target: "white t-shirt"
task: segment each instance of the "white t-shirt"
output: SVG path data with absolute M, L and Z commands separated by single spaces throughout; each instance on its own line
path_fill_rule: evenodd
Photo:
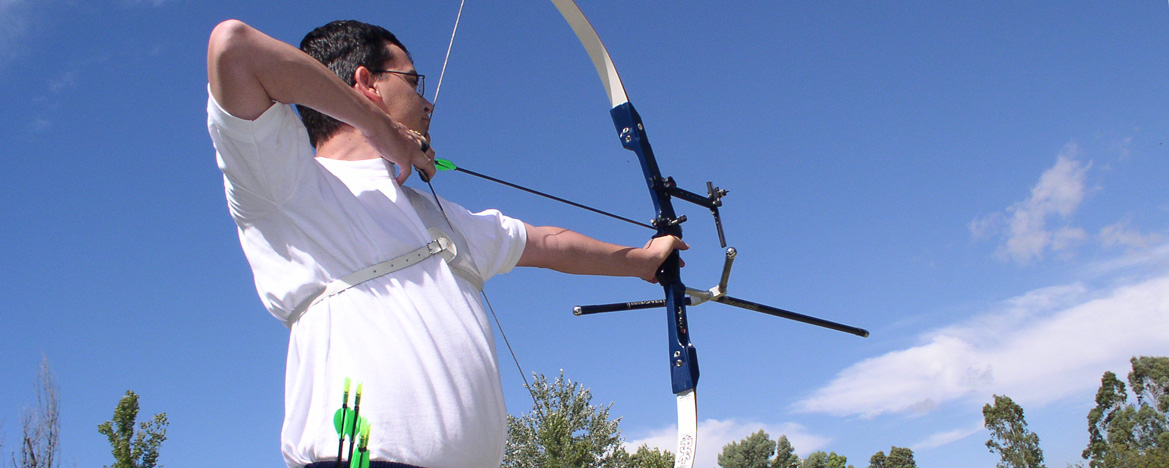
M 342 161 L 315 157 L 302 123 L 289 105 L 275 104 L 253 122 L 229 115 L 209 96 L 208 125 L 224 180 L 229 210 L 238 227 L 241 244 L 254 273 L 257 292 L 268 311 L 291 327 L 286 370 L 285 418 L 282 434 L 282 451 L 289 467 L 336 458 L 338 438 L 333 426 L 333 413 L 340 408 L 345 377 L 364 383 L 360 414 L 372 423 L 369 446 L 371 458 L 434 468 L 499 466 L 506 437 L 506 416 L 491 328 L 474 284 L 453 274 L 441 256 L 433 256 L 417 264 L 348 289 L 307 310 L 294 324 L 287 324 L 288 314 L 334 279 L 416 249 L 432 239 L 401 188 L 390 175 L 390 164 L 384 160 Z M 443 199 L 446 214 L 468 241 L 470 253 L 483 278 L 510 271 L 517 263 L 527 241 L 523 223 L 492 210 L 474 213 Z

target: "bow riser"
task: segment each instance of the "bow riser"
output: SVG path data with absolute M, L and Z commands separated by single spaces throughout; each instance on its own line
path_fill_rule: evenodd
M 672 389 L 675 394 L 696 388 L 699 375 L 696 350 L 689 338 L 685 302 L 686 288 L 680 277 L 680 258 L 676 250 L 663 264 L 657 273 L 657 278 L 665 293 L 669 335 L 668 339 Z M 654 204 L 656 218 L 654 222 L 660 236 L 672 235 L 682 238 L 682 230 L 671 200 L 671 195 L 661 182 L 662 177 L 640 116 L 630 102 L 626 102 L 610 110 L 622 146 L 636 154 L 642 167 L 643 173 Z

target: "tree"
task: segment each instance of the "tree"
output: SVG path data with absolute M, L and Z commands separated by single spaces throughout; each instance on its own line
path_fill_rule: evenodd
M 1124 408 L 1127 402 L 1127 394 L 1125 385 L 1113 372 L 1109 371 L 1102 376 L 1101 385 L 1096 395 L 1095 400 L 1097 404 L 1088 414 L 1089 443 L 1087 448 L 1082 453 L 1082 457 L 1089 461 L 1090 468 L 1100 468 L 1113 465 L 1110 462 L 1115 456 L 1112 452 L 1114 445 L 1118 448 L 1129 444 L 1126 436 L 1131 435 L 1131 431 L 1123 429 L 1127 418 L 1116 421 L 1118 414 L 1124 413 Z
M 1131 358 L 1132 371 L 1128 375 L 1129 384 L 1137 398 L 1135 404 L 1129 403 L 1125 385 L 1113 372 L 1106 372 L 1101 379 L 1101 386 L 1096 395 L 1097 406 L 1088 413 L 1089 444 L 1082 454 L 1091 468 L 1134 467 L 1160 467 L 1169 466 L 1169 419 L 1166 415 L 1169 411 L 1169 357 L 1144 357 Z
M 996 466 L 1000 468 L 1043 468 L 1043 454 L 1039 444 L 1039 437 L 1027 428 L 1023 409 L 1007 396 L 994 395 L 994 405 L 988 404 L 982 409 L 985 427 L 991 431 L 991 438 L 985 443 L 989 451 L 999 453 L 1001 460 Z
M 882 451 L 876 452 L 870 459 L 868 468 L 918 468 L 914 459 L 912 450 L 908 448 L 892 446 L 888 456 Z
M 60 428 L 59 397 L 59 390 L 50 368 L 47 358 L 43 357 L 38 374 L 39 384 L 36 388 L 36 410 L 28 409 L 22 412 L 22 435 L 19 461 L 17 462 L 14 454 L 14 463 L 21 468 L 51 468 L 57 466 L 56 459 L 60 452 L 59 439 Z
M 799 466 L 799 468 L 854 468 L 847 464 L 847 457 L 834 453 L 836 452 L 827 453 L 823 451 L 817 451 L 808 455 Z
M 619 463 L 617 466 L 636 468 L 672 468 L 674 465 L 674 457 L 672 453 L 666 450 L 652 449 L 643 444 L 634 454 L 628 456 L 628 462 Z M 621 449 L 622 453 L 625 450 Z
M 725 468 L 771 468 L 771 457 L 775 454 L 776 442 L 770 439 L 766 431 L 760 430 L 739 442 L 732 442 L 724 446 L 718 457 L 719 466 Z
M 776 457 L 772 464 L 772 468 L 797 468 L 801 461 L 799 456 L 794 453 L 794 448 L 786 436 L 787 435 L 781 435 L 777 442 Z
M 912 449 L 904 447 L 900 447 L 892 446 L 886 461 L 886 468 L 917 468 Z
M 733 442 L 724 446 L 718 457 L 718 464 L 724 468 L 795 468 L 799 466 L 800 460 L 790 442 L 784 434 L 776 441 L 771 440 L 765 431 L 760 430 L 739 442 Z
M 162 442 L 166 440 L 166 429 L 169 424 L 165 413 L 157 413 L 150 422 L 140 422 L 136 434 L 135 424 L 139 409 L 138 396 L 132 391 L 127 391 L 116 406 L 112 421 L 107 421 L 99 425 L 98 432 L 106 436 L 111 444 L 115 463 L 105 468 L 156 468 L 159 455 L 158 450 Z
M 534 382 L 529 388 L 535 401 L 533 411 L 518 417 L 508 416 L 508 436 L 503 467 L 512 468 L 544 467 L 549 468 L 613 467 L 632 462 L 632 457 L 620 445 L 619 419 L 609 421 L 609 409 L 612 405 L 601 408 L 591 404 L 591 392 L 580 384 L 565 379 L 563 372 L 552 384 L 542 375 L 537 375 Z M 647 447 L 639 459 L 651 463 L 656 460 Z

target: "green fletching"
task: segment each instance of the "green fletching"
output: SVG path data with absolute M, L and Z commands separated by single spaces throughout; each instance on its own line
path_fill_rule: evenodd
M 348 431 L 347 428 L 347 422 L 352 420 L 353 411 L 351 409 L 341 408 L 335 412 L 333 419 L 335 429 L 340 437 L 344 437 Z
M 359 451 L 353 458 L 350 463 L 350 468 L 369 468 L 370 463 L 369 458 L 369 451 Z
M 369 420 L 363 417 L 358 417 L 359 435 L 359 442 L 357 452 L 351 461 L 350 468 L 369 468 L 369 453 L 367 449 L 368 445 L 371 428 L 371 424 Z
M 436 169 L 440 171 L 445 171 L 454 170 L 458 168 L 452 161 L 440 158 L 436 158 L 434 161 Z
M 349 437 L 357 441 L 357 437 L 353 437 L 353 432 L 358 430 L 358 436 L 362 435 L 362 431 L 368 431 L 369 421 L 365 416 L 357 416 L 356 424 L 353 423 L 355 414 L 354 410 L 350 408 L 338 409 L 335 413 L 333 419 L 334 426 L 337 432 L 340 437 Z

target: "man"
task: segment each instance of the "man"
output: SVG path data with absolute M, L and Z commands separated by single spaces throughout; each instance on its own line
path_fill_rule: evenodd
M 569 273 L 638 277 L 653 282 L 656 269 L 673 250 L 688 248 L 676 237 L 655 238 L 642 249 L 607 244 L 558 227 L 535 227 L 492 210 L 474 213 L 443 199 L 440 212 L 427 197 L 401 185 L 417 169 L 433 177 L 435 170 L 428 134 L 431 105 L 421 94 L 422 80 L 402 43 L 381 27 L 351 21 L 333 22 L 308 34 L 299 50 L 232 19 L 219 24 L 211 34 L 208 52 L 208 125 L 222 170 L 228 203 L 262 300 L 269 312 L 290 327 L 282 450 L 289 467 L 335 465 L 338 443 L 332 416 L 340 406 L 346 377 L 365 383 L 360 413 L 371 423 L 369 448 L 374 467 L 499 467 L 506 437 L 506 418 L 491 328 L 477 293 L 483 280 L 519 265 L 549 268 Z M 302 125 L 290 105 L 300 105 Z

